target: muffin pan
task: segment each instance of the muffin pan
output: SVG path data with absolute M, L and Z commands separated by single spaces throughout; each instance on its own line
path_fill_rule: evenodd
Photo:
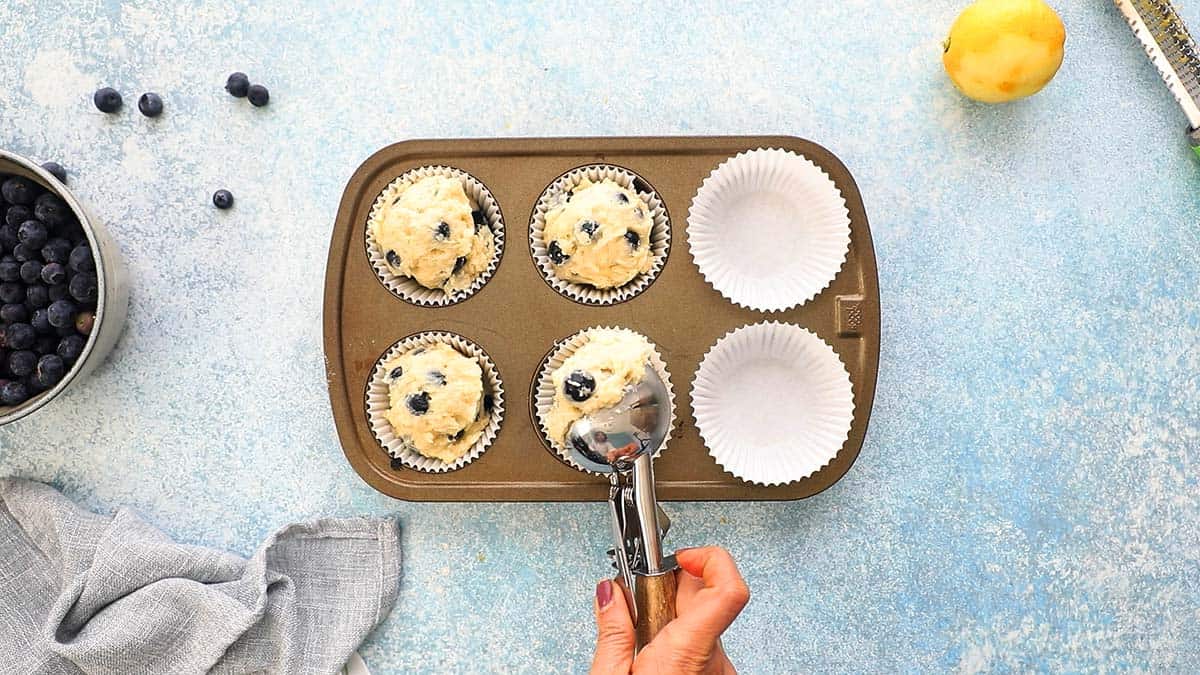
M 562 462 L 542 438 L 531 405 L 537 372 L 556 342 L 594 325 L 626 326 L 647 336 L 658 348 L 676 381 L 676 427 L 655 465 L 659 500 L 789 500 L 812 496 L 844 476 L 861 450 L 873 401 L 879 353 L 879 295 L 873 247 L 861 196 L 848 170 L 830 151 L 808 140 L 785 136 L 709 137 L 423 140 L 396 143 L 375 153 L 356 170 L 345 189 L 333 231 L 326 273 L 324 335 L 328 384 L 335 423 L 347 460 L 368 484 L 387 495 L 411 501 L 600 501 L 608 498 L 608 480 L 578 471 Z M 746 483 L 723 471 L 709 454 L 695 426 L 689 386 L 705 352 L 731 329 L 765 320 L 793 323 L 809 329 L 831 344 L 852 376 L 855 409 L 849 436 L 834 460 L 802 481 L 769 487 Z M 722 162 L 740 152 L 761 147 L 787 149 L 809 158 L 831 177 L 845 199 L 852 225 L 846 262 L 829 286 L 810 301 L 787 311 L 762 313 L 732 304 L 706 283 L 688 253 L 685 224 L 689 205 L 704 179 Z M 543 278 L 530 253 L 528 224 L 535 204 L 547 185 L 569 170 L 598 162 L 622 166 L 646 178 L 665 203 L 672 227 L 669 255 L 660 275 L 642 294 L 609 306 L 588 306 L 558 294 Z M 419 307 L 395 297 L 377 278 L 365 253 L 365 226 L 374 199 L 396 176 L 423 165 L 446 165 L 467 171 L 488 186 L 505 216 L 507 242 L 500 264 L 491 280 L 466 300 L 447 307 Z M 399 339 L 431 329 L 456 333 L 481 346 L 495 363 L 504 382 L 506 415 L 495 441 L 483 455 L 463 468 L 443 473 L 424 473 L 395 464 L 373 435 L 366 411 L 366 391 L 377 359 Z

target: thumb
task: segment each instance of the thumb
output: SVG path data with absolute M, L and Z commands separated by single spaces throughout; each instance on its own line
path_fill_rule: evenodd
M 594 608 L 598 630 L 597 646 L 590 671 L 591 675 L 628 674 L 632 667 L 635 644 L 634 628 L 623 590 L 613 581 L 606 579 L 597 584 Z

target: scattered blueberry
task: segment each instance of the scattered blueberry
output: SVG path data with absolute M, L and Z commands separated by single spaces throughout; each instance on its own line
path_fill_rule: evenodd
M 12 282 L 20 279 L 20 273 L 21 263 L 14 260 L 0 262 L 0 282 Z
M 86 338 L 77 334 L 62 337 L 58 344 L 56 353 L 66 362 L 74 362 L 82 352 L 86 342 Z
M 390 459 L 390 467 L 394 470 L 400 471 L 404 468 L 403 460 L 399 458 L 394 457 Z
M 249 102 L 256 107 L 262 107 L 267 105 L 269 101 L 269 92 L 265 86 L 257 84 L 248 86 L 247 95 Z
M 89 303 L 93 302 L 97 299 L 98 291 L 98 284 L 96 274 L 88 273 L 80 273 L 72 277 L 68 283 L 69 292 L 71 297 L 82 303 Z
M 403 375 L 403 371 L 402 367 L 398 366 L 390 371 L 389 375 L 389 379 L 394 380 L 398 379 Z
M 231 208 L 234 202 L 234 198 L 231 192 L 225 189 L 220 189 L 213 193 L 212 202 L 217 208 L 222 210 Z
M 69 288 L 67 283 L 60 283 L 49 286 L 48 295 L 51 302 L 53 302 L 70 298 Z M 43 274 L 45 274 L 45 268 L 43 268 Z
M 66 224 L 73 216 L 71 209 L 63 200 L 56 195 L 48 192 L 37 197 L 34 206 L 34 217 L 42 222 L 49 228 L 57 228 Z
M 76 272 L 81 273 L 93 272 L 95 269 L 95 262 L 90 249 L 87 245 L 82 244 L 77 246 L 69 253 L 68 260 L 68 265 L 70 269 Z
M 480 210 L 473 210 L 471 214 L 475 232 L 479 233 L 482 227 L 486 226 L 486 220 Z
M 15 205 L 28 205 L 33 203 L 39 191 L 37 186 L 33 181 L 21 176 L 10 176 L 0 186 L 0 196 L 9 203 Z
M 36 219 L 31 219 L 22 223 L 18 230 L 18 238 L 20 243 L 33 250 L 40 250 L 48 240 L 48 232 L 46 224 Z
M 28 260 L 21 264 L 20 271 L 20 276 L 22 281 L 27 284 L 33 284 L 39 281 L 43 267 L 42 263 L 36 260 Z
M 570 373 L 564 381 L 563 386 L 563 393 L 572 400 L 578 402 L 583 402 L 589 399 L 595 391 L 596 383 L 592 375 L 584 371 L 577 370 Z
M 243 98 L 247 96 L 250 85 L 248 77 L 245 73 L 239 72 L 233 72 L 227 79 L 225 87 L 226 91 L 231 95 L 238 98 Z
M 435 234 L 435 240 L 443 241 L 449 238 L 451 233 L 450 225 L 443 221 L 438 224 Z
M 31 325 L 24 323 L 14 323 L 8 325 L 5 329 L 6 344 L 9 348 L 17 350 L 27 349 L 33 345 L 36 337 L 35 332 Z
M 595 235 L 599 228 L 599 224 L 597 222 L 590 220 L 584 220 L 579 223 L 578 228 L 587 235 L 589 239 L 594 239 Z
M 429 371 L 426 375 L 426 379 L 428 382 L 437 386 L 445 386 L 447 381 L 444 374 L 438 371 Z
M 425 392 L 419 392 L 421 393 L 409 395 L 406 400 L 406 404 L 409 410 L 413 415 L 418 416 L 422 415 L 428 412 L 430 400 L 429 394 Z
M 48 288 L 40 284 L 34 284 L 26 287 L 26 291 L 25 304 L 32 309 L 47 307 L 50 303 Z
M 29 312 L 24 304 L 14 303 L 0 305 L 0 321 L 8 324 L 24 322 L 29 319 Z
M 36 333 L 44 335 L 54 333 L 54 329 L 49 322 L 46 308 L 39 308 L 34 310 L 30 319 L 30 324 Z
M 14 227 L 19 227 L 21 223 L 33 217 L 33 211 L 28 205 L 20 204 L 12 204 L 8 209 L 5 215 L 5 222 Z
M 39 276 L 42 281 L 52 287 L 62 284 L 67 280 L 67 270 L 65 266 L 57 262 L 51 262 L 41 267 Z M 24 266 L 36 261 L 28 261 L 22 265 L 22 273 L 24 270 Z
M 18 381 L 10 381 L 0 388 L 0 401 L 6 405 L 10 406 L 14 406 L 24 402 L 29 398 L 29 393 L 25 383 Z
M 96 107 L 101 111 L 107 113 L 113 113 L 120 109 L 122 105 L 122 98 L 119 92 L 109 86 L 96 91 L 93 97 L 93 101 Z
M 397 253 L 393 250 L 388 250 L 385 256 L 387 261 L 392 267 L 396 268 L 400 268 L 401 264 L 401 259 Z
M 89 311 L 80 312 L 76 317 L 75 326 L 78 333 L 84 335 L 90 335 L 94 326 L 95 316 L 94 312 Z
M 2 282 L 0 285 L 0 303 L 7 304 L 22 303 L 25 299 L 25 289 L 19 282 Z
M 618 202 L 624 204 L 629 202 L 628 196 L 622 191 L 618 191 L 616 194 L 616 198 Z
M 41 167 L 56 178 L 56 179 L 65 184 L 67 180 L 67 173 L 64 167 L 57 162 L 49 161 L 42 164 Z
M 557 241 L 551 241 L 547 249 L 548 256 L 553 264 L 560 265 L 566 262 L 571 257 L 563 252 Z
M 13 247 L 13 255 L 16 260 L 20 262 L 24 262 L 38 258 L 39 251 L 22 243 L 19 243 Z
M 42 247 L 41 254 L 42 259 L 47 263 L 67 263 L 72 249 L 72 244 L 67 239 L 60 237 L 53 237 L 48 240 L 46 244 Z
M 624 237 L 631 247 L 635 249 L 639 248 L 641 242 L 640 237 L 636 231 L 629 230 L 625 233 Z
M 152 92 L 148 92 L 139 97 L 137 106 L 140 112 L 147 117 L 158 117 L 163 111 L 163 102 L 161 98 L 158 94 Z
M 466 256 L 461 256 L 456 258 L 454 266 L 451 274 L 456 274 L 461 271 L 465 264 L 467 260 Z
M 56 328 L 60 328 L 73 325 L 77 309 L 76 305 L 68 300 L 60 300 L 50 304 L 47 310 L 47 315 L 49 323 Z
M 37 362 L 35 371 L 39 379 L 45 384 L 51 386 L 61 380 L 66 371 L 63 359 L 56 354 L 47 354 L 42 356 Z

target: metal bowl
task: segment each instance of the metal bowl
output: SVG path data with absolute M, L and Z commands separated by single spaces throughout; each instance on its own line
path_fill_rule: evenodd
M 74 382 L 89 374 L 111 351 L 124 326 L 128 307 L 128 288 L 126 272 L 118 249 L 104 227 L 90 217 L 68 188 L 34 162 L 22 156 L 0 149 L 0 174 L 20 175 L 29 178 L 63 199 L 69 206 L 79 221 L 92 249 L 97 269 L 98 289 L 94 327 L 80 356 L 60 381 L 53 387 L 35 396 L 19 406 L 0 406 L 0 425 L 11 423 L 44 407 Z

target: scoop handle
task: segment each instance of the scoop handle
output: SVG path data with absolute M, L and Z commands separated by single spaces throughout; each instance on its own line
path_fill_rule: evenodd
M 635 627 L 636 643 L 639 650 L 648 644 L 662 628 L 675 618 L 675 610 L 677 583 L 675 570 L 671 570 L 660 574 L 649 576 L 637 576 L 634 591 L 637 621 Z

